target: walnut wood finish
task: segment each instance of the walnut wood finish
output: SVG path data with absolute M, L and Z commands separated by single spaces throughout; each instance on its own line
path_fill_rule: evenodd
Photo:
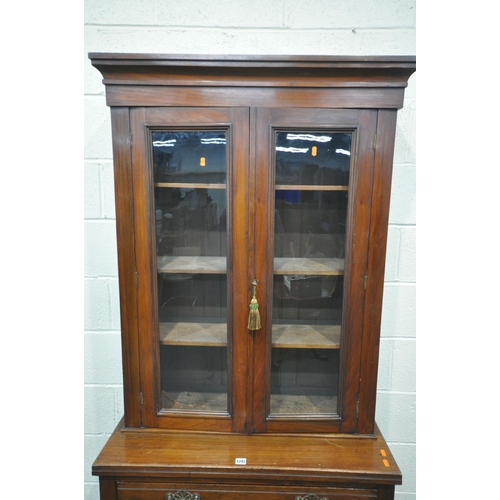
M 259 376 L 254 376 L 254 400 L 263 401 L 262 409 L 254 414 L 254 432 L 335 432 L 355 432 L 357 424 L 356 413 L 359 378 L 358 372 L 361 354 L 362 318 L 357 311 L 363 310 L 364 294 L 364 277 L 366 269 L 372 182 L 372 167 L 374 159 L 373 138 L 376 132 L 376 113 L 368 110 L 308 109 L 286 108 L 258 108 L 257 113 L 257 131 L 261 134 L 256 141 L 262 145 L 257 156 L 257 175 L 262 185 L 256 196 L 256 221 L 261 229 L 256 235 L 256 275 L 261 277 L 262 302 L 267 305 L 262 315 L 263 324 L 267 324 L 266 332 L 272 331 L 272 281 L 268 281 L 275 271 L 273 260 L 268 257 L 273 254 L 274 194 L 274 165 L 272 161 L 272 152 L 263 146 L 275 144 L 271 136 L 274 131 L 292 127 L 306 129 L 314 127 L 320 130 L 327 127 L 354 131 L 356 156 L 351 192 L 348 221 L 348 240 L 346 244 L 347 253 L 344 266 L 347 279 L 344 284 L 346 301 L 344 305 L 346 318 L 343 325 L 342 378 L 340 385 L 341 400 L 340 419 L 298 419 L 268 418 L 270 411 L 268 399 L 270 375 L 271 344 L 264 334 L 256 337 L 256 351 L 264 354 L 264 363 L 259 355 L 254 356 L 263 367 L 253 367 L 259 370 Z
M 136 427 L 141 427 L 140 399 L 139 354 L 139 343 L 137 319 L 135 308 L 137 297 L 135 274 L 135 239 L 133 223 L 134 219 L 134 207 L 132 195 L 133 189 L 132 167 L 130 155 L 130 131 L 129 110 L 125 108 L 111 108 L 111 115 L 113 146 L 117 235 L 119 284 L 121 301 L 122 351 L 122 360 L 124 383 L 124 390 L 125 422 L 127 426 Z
M 214 498 L 229 498 L 252 499 L 262 495 L 267 499 L 292 499 L 314 493 L 318 498 L 341 499 L 388 499 L 387 492 L 392 493 L 395 485 L 401 484 L 401 473 L 385 441 L 376 428 L 374 438 L 362 438 L 343 435 L 309 436 L 268 435 L 250 436 L 235 434 L 217 434 L 122 430 L 120 424 L 93 465 L 93 474 L 98 475 L 108 491 L 102 500 L 112 499 L 114 491 L 108 484 L 110 480 L 114 481 L 118 499 L 164 499 L 167 494 L 183 490 L 200 493 L 202 500 Z M 236 458 L 246 458 L 246 465 L 235 465 Z
M 100 70 L 104 77 L 108 106 L 227 106 L 229 101 L 231 106 L 277 107 L 396 108 L 402 108 L 404 92 L 409 76 L 415 71 L 415 58 L 406 56 L 366 57 L 332 56 L 200 56 L 90 53 L 92 64 Z
M 218 431 L 257 432 L 351 432 L 365 434 L 373 433 L 381 306 L 396 110 L 401 107 L 404 89 L 415 66 L 415 57 L 192 56 L 125 54 L 90 54 L 91 62 L 103 73 L 107 98 L 112 110 L 113 136 L 116 178 L 118 237 L 125 392 L 125 423 L 133 428 L 139 426 Z M 269 258 L 273 253 L 274 173 L 272 145 L 274 132 L 286 127 L 347 130 L 353 134 L 353 167 L 350 186 L 345 259 L 318 260 L 315 275 L 332 274 L 330 260 L 344 276 L 344 316 L 341 332 L 341 361 L 338 417 L 325 419 L 311 418 L 301 419 L 269 418 L 270 365 L 272 324 L 272 274 L 312 273 L 311 262 Z M 230 292 L 228 305 L 229 414 L 216 416 L 160 414 L 162 396 L 158 378 L 160 342 L 156 294 L 156 270 L 163 272 L 227 273 Z M 230 147 L 227 185 L 217 184 L 217 189 L 227 187 L 229 197 L 228 256 L 215 258 L 155 257 L 153 190 L 148 131 L 164 127 L 217 127 L 227 130 Z M 258 277 L 263 331 L 249 332 L 246 328 L 246 311 L 254 277 Z M 320 189 L 346 190 L 347 186 L 324 186 Z M 296 269 L 299 261 L 304 270 Z
M 389 206 L 391 190 L 392 167 L 396 121 L 396 110 L 380 110 L 378 114 L 377 139 L 373 179 L 372 206 L 371 212 L 369 249 L 367 267 L 366 293 L 365 298 L 363 339 L 364 347 L 360 376 L 364 383 L 360 386 L 359 405 L 362 410 L 358 421 L 358 433 L 369 433 L 373 430 L 375 415 L 375 403 L 378 362 L 382 301 L 384 281 L 385 261 L 388 228 Z
M 247 248 L 246 234 L 248 205 L 247 184 L 248 172 L 248 110 L 239 108 L 133 108 L 131 112 L 131 125 L 133 169 L 135 173 L 133 195 L 135 201 L 136 249 L 139 278 L 138 283 L 138 322 L 140 331 L 144 332 L 141 338 L 141 391 L 143 395 L 142 414 L 142 427 L 180 428 L 198 430 L 243 432 L 247 421 L 247 407 L 243 400 L 246 396 L 246 363 L 248 358 L 245 343 L 233 338 L 228 343 L 229 352 L 228 359 L 230 406 L 228 413 L 216 416 L 192 414 L 187 419 L 185 414 L 161 413 L 161 393 L 157 375 L 160 363 L 158 314 L 155 287 L 157 270 L 174 272 L 223 273 L 227 268 L 226 258 L 170 259 L 156 259 L 154 228 L 154 208 L 151 194 L 153 181 L 146 159 L 148 130 L 164 127 L 194 127 L 226 129 L 231 139 L 230 163 L 236 166 L 228 174 L 229 214 L 228 231 L 232 239 L 228 249 L 228 287 L 233 292 L 228 298 L 228 335 L 236 335 L 246 331 L 246 297 L 245 308 L 241 307 L 241 297 L 246 296 L 247 270 L 246 252 Z M 232 303 L 239 298 L 240 307 Z

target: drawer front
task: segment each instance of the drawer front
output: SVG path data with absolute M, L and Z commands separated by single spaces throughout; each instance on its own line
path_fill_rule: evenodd
M 343 488 L 314 488 L 291 486 L 231 485 L 176 484 L 160 483 L 143 483 L 127 482 L 118 484 L 118 500 L 263 500 L 377 500 L 377 491 L 373 489 Z

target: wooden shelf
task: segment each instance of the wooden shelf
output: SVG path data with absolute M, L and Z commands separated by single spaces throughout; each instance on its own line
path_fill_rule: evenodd
M 296 415 L 319 414 L 337 414 L 337 396 L 299 396 L 293 395 L 271 394 L 271 401 L 270 405 L 271 413 L 271 417 L 288 415 L 292 416 Z
M 274 275 L 322 275 L 327 276 L 340 275 L 344 275 L 344 259 L 338 258 L 294 258 L 287 257 L 283 258 L 274 258 Z M 226 274 L 226 257 L 214 256 L 158 256 L 157 261 L 157 268 L 159 273 L 182 273 L 205 274 Z
M 274 258 L 274 275 L 322 275 L 326 276 L 339 275 L 344 275 L 344 259 L 338 258 Z
M 340 349 L 340 344 L 341 329 L 340 325 L 281 325 L 273 325 L 272 336 L 272 347 L 277 348 L 299 348 Z
M 227 395 L 225 392 L 217 393 L 213 392 L 177 391 L 173 391 L 169 392 L 162 390 L 162 410 L 203 411 L 227 412 Z
M 159 273 L 179 273 L 202 274 L 226 274 L 226 257 L 212 256 L 205 257 L 195 256 L 157 256 L 157 269 Z
M 211 346 L 222 347 L 227 345 L 227 323 L 209 323 L 165 322 L 160 324 L 160 344 L 165 345 L 203 346 Z
M 334 414 L 337 410 L 337 396 L 318 396 L 310 395 L 306 396 L 288 395 L 278 395 L 271 395 L 271 414 L 283 415 L 310 414 Z M 227 393 L 184 391 L 171 391 L 169 392 L 162 390 L 162 410 L 219 411 L 227 411 Z
M 341 329 L 340 325 L 273 325 L 272 336 L 272 346 L 276 348 L 306 348 L 329 349 L 339 349 Z M 160 344 L 165 345 L 222 347 L 227 346 L 227 323 L 200 323 L 178 322 L 161 322 L 159 327 Z
M 194 189 L 198 188 L 215 189 L 226 189 L 226 184 L 222 183 L 195 183 L 183 182 L 179 183 L 165 182 L 158 182 L 153 184 L 155 187 L 164 188 L 181 188 Z
M 275 190 L 279 191 L 284 190 L 289 191 L 287 190 L 302 191 L 348 191 L 350 187 L 343 185 L 275 185 Z
M 276 185 L 274 190 L 281 191 L 287 191 L 291 190 L 298 191 L 348 191 L 350 187 L 343 185 Z M 193 189 L 197 188 L 216 189 L 226 189 L 226 183 L 206 183 L 184 182 L 156 182 L 153 187 L 166 188 L 178 188 Z

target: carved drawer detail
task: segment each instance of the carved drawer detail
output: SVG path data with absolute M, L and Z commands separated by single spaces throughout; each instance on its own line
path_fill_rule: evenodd
M 176 493 L 169 493 L 166 495 L 165 500 L 200 500 L 201 496 L 197 493 L 191 493 L 185 490 L 181 490 Z
M 311 494 L 301 497 L 299 496 L 295 497 L 295 500 L 328 500 L 328 498 L 319 498 L 318 496 Z

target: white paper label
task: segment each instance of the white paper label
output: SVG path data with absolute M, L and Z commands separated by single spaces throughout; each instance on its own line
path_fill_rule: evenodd
M 235 464 L 238 465 L 246 465 L 246 458 L 236 458 L 235 460 Z

